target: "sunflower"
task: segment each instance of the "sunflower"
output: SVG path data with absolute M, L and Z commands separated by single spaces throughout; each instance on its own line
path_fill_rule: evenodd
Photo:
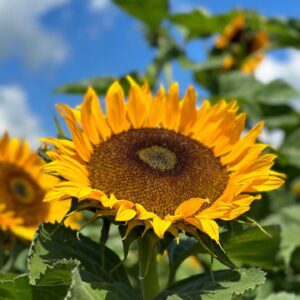
M 26 141 L 21 141 L 15 138 L 10 140 L 8 134 L 4 134 L 0 141 L 0 230 L 5 231 L 9 231 L 21 238 L 27 240 L 31 240 L 39 223 L 43 221 L 61 221 L 68 210 L 70 206 L 70 200 L 58 205 L 54 203 L 44 203 L 43 199 L 49 186 L 59 181 L 55 178 L 39 171 L 43 163 L 36 153 L 31 152 L 29 145 Z M 75 218 L 68 220 L 69 225 L 76 227 Z
M 125 102 L 123 90 L 118 82 L 112 83 L 106 95 L 106 115 L 102 111 L 94 89 L 89 88 L 81 105 L 75 109 L 63 104 L 56 105 L 60 115 L 64 118 L 71 133 L 72 139 L 44 138 L 44 142 L 53 144 L 55 148 L 49 152 L 52 162 L 43 167 L 44 172 L 65 179 L 51 188 L 44 201 L 57 202 L 74 196 L 79 202 L 87 200 L 85 206 L 98 205 L 98 216 L 109 216 L 118 222 L 125 222 L 130 230 L 134 227 L 144 225 L 146 230 L 152 228 L 159 238 L 163 238 L 166 231 L 176 236 L 180 230 L 191 233 L 199 230 L 219 243 L 219 228 L 216 219 L 231 220 L 248 211 L 252 202 L 261 197 L 260 193 L 278 188 L 283 184 L 284 175 L 271 170 L 275 158 L 275 154 L 261 154 L 267 145 L 254 142 L 264 126 L 262 122 L 253 127 L 247 134 L 241 136 L 245 128 L 246 115 L 238 112 L 236 100 L 229 103 L 222 101 L 212 106 L 209 101 L 204 101 L 200 109 L 196 107 L 196 93 L 193 87 L 189 87 L 182 100 L 180 101 L 178 83 L 172 84 L 167 94 L 162 87 L 154 97 L 146 84 L 141 87 L 129 77 L 130 86 L 128 102 Z
M 245 15 L 244 13 L 241 13 L 233 19 L 227 26 L 225 26 L 224 30 L 221 36 L 220 36 L 216 39 L 215 44 L 216 48 L 220 49 L 224 49 L 228 47 L 232 42 L 238 41 L 241 39 L 242 33 L 246 26 Z
M 222 34 L 215 40 L 215 48 L 219 51 L 228 51 L 231 53 L 226 55 L 225 56 L 223 64 L 225 70 L 231 69 L 235 66 L 239 68 L 243 72 L 252 74 L 257 66 L 261 63 L 264 57 L 263 53 L 268 44 L 268 36 L 267 32 L 252 29 L 247 26 L 245 13 L 242 12 L 233 19 L 225 28 Z

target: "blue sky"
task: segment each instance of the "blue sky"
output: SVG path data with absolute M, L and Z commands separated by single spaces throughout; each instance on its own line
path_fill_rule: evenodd
M 55 134 L 52 116 L 54 112 L 54 103 L 68 103 L 74 106 L 80 102 L 80 98 L 75 96 L 66 96 L 52 93 L 54 88 L 64 83 L 101 75 L 119 75 L 135 70 L 143 71 L 154 55 L 154 50 L 149 48 L 140 29 L 139 23 L 113 5 L 109 0 L 38 0 L 0 0 L 0 132 L 9 129 L 13 135 L 29 138 L 33 145 L 37 136 Z M 225 1 L 213 0 L 208 1 L 186 0 L 172 0 L 172 11 L 176 12 L 189 10 L 197 6 L 202 6 L 212 13 L 221 13 L 237 7 L 255 9 L 264 15 L 271 16 L 296 17 L 300 15 L 300 7 L 297 0 L 282 1 L 278 0 Z M 260 78 L 267 80 L 284 73 L 286 78 L 292 83 L 296 82 L 297 77 L 300 73 L 295 70 L 294 62 L 290 61 L 290 69 L 286 69 L 281 61 L 281 57 L 277 54 L 269 57 L 264 67 L 260 72 Z M 175 65 L 174 72 L 174 78 L 179 81 L 182 89 L 186 88 L 191 81 L 190 76 Z M 190 56 L 197 60 L 204 60 L 204 52 L 199 42 L 192 42 L 188 47 Z M 287 59 L 299 60 L 299 54 L 293 53 Z

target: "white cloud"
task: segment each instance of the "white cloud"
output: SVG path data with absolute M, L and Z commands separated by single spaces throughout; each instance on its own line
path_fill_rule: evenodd
M 0 86 L 0 133 L 1 135 L 7 130 L 11 136 L 28 139 L 28 140 L 33 147 L 37 147 L 39 144 L 37 138 L 43 136 L 39 120 L 31 111 L 28 104 L 27 99 L 26 93 L 21 87 L 13 85 L 8 85 L 6 86 Z
M 66 57 L 68 50 L 66 43 L 60 35 L 54 32 L 49 31 L 43 25 L 40 19 L 47 13 L 69 2 L 68 0 L 0 0 L 0 59 L 4 59 L 12 57 L 20 57 L 29 67 L 36 68 L 44 64 L 51 65 L 61 63 Z
M 110 0 L 90 0 L 90 9 L 93 11 L 102 11 L 106 9 L 110 6 Z
M 263 62 L 259 66 L 256 71 L 256 77 L 263 82 L 269 82 L 275 79 L 283 79 L 290 84 L 296 88 L 300 90 L 300 51 L 298 50 L 291 49 L 286 51 L 287 57 L 283 60 L 279 60 L 274 57 L 270 55 L 267 55 Z

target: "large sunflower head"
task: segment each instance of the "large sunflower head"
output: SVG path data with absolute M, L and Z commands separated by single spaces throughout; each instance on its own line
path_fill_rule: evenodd
M 260 197 L 261 192 L 275 189 L 283 184 L 283 175 L 271 170 L 276 155 L 261 153 L 268 146 L 255 141 L 263 126 L 261 122 L 244 135 L 246 114 L 238 112 L 237 103 L 221 101 L 215 105 L 211 105 L 209 101 L 204 101 L 200 109 L 196 108 L 196 91 L 190 86 L 181 100 L 177 83 L 172 84 L 167 94 L 162 87 L 154 97 L 146 85 L 141 87 L 129 78 L 131 84 L 127 103 L 120 85 L 117 81 L 110 87 L 106 95 L 106 114 L 102 111 L 96 93 L 89 87 L 82 104 L 77 110 L 63 104 L 57 105 L 58 111 L 65 120 L 71 132 L 72 139 L 60 139 L 46 138 L 45 142 L 53 144 L 56 148 L 48 153 L 53 161 L 43 167 L 46 173 L 58 176 L 65 180 L 53 187 L 46 196 L 46 201 L 58 201 L 72 197 L 96 207 L 98 216 L 108 216 L 118 222 L 127 222 L 129 228 L 142 225 L 147 229 L 153 228 L 156 235 L 162 239 L 166 231 L 176 235 L 179 231 L 192 232 L 200 230 L 218 242 L 219 238 L 219 231 L 216 219 L 231 220 L 248 211 L 252 202 Z
M 39 171 L 43 163 L 36 153 L 30 151 L 29 144 L 25 141 L 21 141 L 17 139 L 10 139 L 7 133 L 0 140 L 0 230 L 5 231 L 9 231 L 22 238 L 28 240 L 32 239 L 35 231 L 40 222 L 45 221 L 53 222 L 54 221 L 61 221 L 68 210 L 70 206 L 70 200 L 58 205 L 54 203 L 44 203 L 43 199 L 49 186 L 59 181 L 55 178 Z M 70 225 L 75 225 L 74 218 L 68 221 Z

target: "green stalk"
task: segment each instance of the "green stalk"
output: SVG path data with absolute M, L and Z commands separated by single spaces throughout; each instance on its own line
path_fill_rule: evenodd
M 158 294 L 159 290 L 159 283 L 157 267 L 157 253 L 156 246 L 151 240 L 151 235 L 147 234 L 143 237 L 138 239 L 138 247 L 139 269 L 139 277 L 143 298 L 143 300 L 153 300 L 156 295 Z

